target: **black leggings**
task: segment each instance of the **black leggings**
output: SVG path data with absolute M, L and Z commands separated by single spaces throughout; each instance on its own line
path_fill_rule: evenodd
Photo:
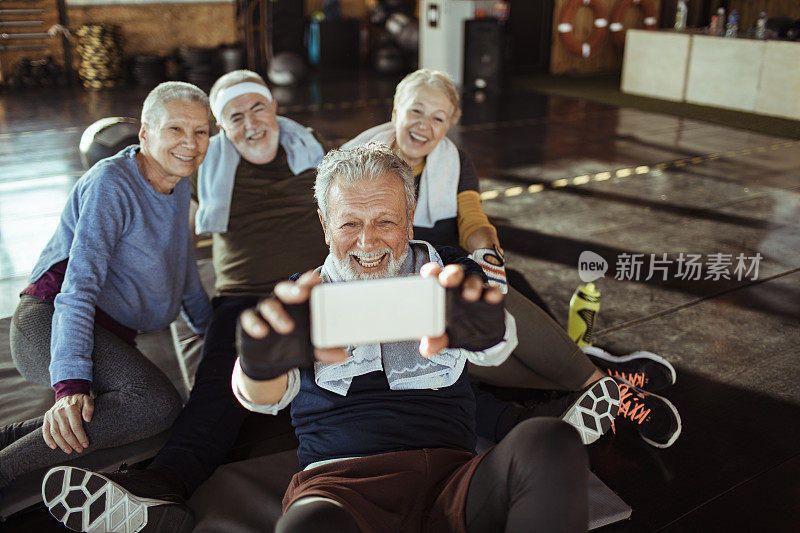
M 471 480 L 466 501 L 465 518 L 468 533 L 545 531 L 552 532 L 569 532 L 586 531 L 588 522 L 588 506 L 587 483 L 588 463 L 586 453 L 577 431 L 566 423 L 552 418 L 537 418 L 524 421 L 517 426 L 482 459 Z M 329 501 L 319 500 L 305 502 L 301 499 L 290 507 L 277 524 L 276 533 L 304 532 L 325 533 L 357 533 L 359 529 L 354 520 L 345 509 Z
M 300 499 L 289 507 L 286 512 L 276 524 L 275 533 L 359 533 L 360 529 L 351 515 L 341 506 L 328 500 L 322 500 Z
M 483 459 L 472 477 L 467 496 L 465 515 L 467 532 L 515 532 L 534 531 L 565 532 L 586 531 L 588 523 L 588 500 L 587 487 L 588 465 L 587 455 L 576 430 L 565 422 L 552 418 L 527 419 L 518 425 L 496 446 Z

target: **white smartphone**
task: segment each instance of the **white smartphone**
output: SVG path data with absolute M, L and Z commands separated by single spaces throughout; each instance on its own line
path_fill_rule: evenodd
M 445 290 L 435 278 L 424 278 L 420 276 L 321 284 L 313 288 L 310 297 L 312 345 L 319 348 L 325 348 L 420 339 L 424 336 L 441 336 L 445 330 Z

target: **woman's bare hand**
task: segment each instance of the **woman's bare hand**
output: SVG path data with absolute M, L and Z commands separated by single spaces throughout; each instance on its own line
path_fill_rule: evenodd
M 70 454 L 73 450 L 80 453 L 89 446 L 89 441 L 83 426 L 83 422 L 89 423 L 93 417 L 94 405 L 93 399 L 88 394 L 74 394 L 60 398 L 47 412 L 44 416 L 44 421 L 42 429 L 44 440 L 51 449 L 61 448 L 64 453 Z

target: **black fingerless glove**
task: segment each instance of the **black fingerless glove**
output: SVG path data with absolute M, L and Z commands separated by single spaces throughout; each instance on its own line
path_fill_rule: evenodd
M 301 304 L 283 304 L 284 308 L 295 323 L 294 329 L 286 335 L 279 334 L 271 328 L 267 336 L 262 339 L 253 338 L 242 329 L 240 321 L 237 320 L 236 347 L 239 357 L 240 367 L 247 376 L 255 380 L 266 380 L 276 378 L 294 368 L 308 367 L 314 364 L 314 353 L 310 338 L 310 311 L 308 302 Z
M 462 295 L 463 286 L 446 289 L 446 330 L 449 340 L 449 348 L 462 348 L 473 352 L 485 350 L 503 341 L 505 336 L 505 320 L 503 303 L 493 304 L 487 303 L 483 298 L 486 288 L 479 299 L 474 302 L 467 302 Z

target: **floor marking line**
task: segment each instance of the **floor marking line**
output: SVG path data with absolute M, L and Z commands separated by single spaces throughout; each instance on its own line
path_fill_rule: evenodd
M 592 175 L 586 174 L 573 177 L 556 179 L 546 184 L 531 184 L 527 189 L 529 193 L 537 193 L 542 191 L 546 188 L 551 189 L 563 188 L 570 184 L 577 186 L 584 185 L 593 181 L 607 181 L 613 176 L 618 179 L 651 173 L 655 174 L 670 167 L 678 168 L 693 164 L 697 164 L 721 158 L 719 153 L 714 153 L 706 155 L 655 164 L 652 168 L 646 164 L 633 167 L 626 167 L 610 171 L 598 172 Z M 520 186 L 514 186 L 503 189 L 495 189 L 481 193 L 481 200 L 493 200 L 501 196 L 512 197 L 521 195 L 525 188 Z M 763 152 L 767 151 L 768 147 L 763 145 L 758 147 L 728 152 L 721 155 L 732 154 L 748 154 L 754 151 Z M 485 125 L 471 125 L 464 128 L 477 129 Z M 771 149 L 788 144 L 783 142 L 782 144 L 772 145 Z M 787 145 L 795 145 L 794 140 Z

